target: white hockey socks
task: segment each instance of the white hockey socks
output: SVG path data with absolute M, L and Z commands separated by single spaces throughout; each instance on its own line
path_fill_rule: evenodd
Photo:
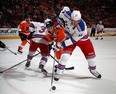
M 60 60 L 59 61 L 59 65 L 58 63 L 56 74 L 55 72 L 55 77 L 53 77 L 57 80 L 59 80 L 60 76 L 63 74 L 65 67 L 66 64 L 70 56 L 70 54 L 65 53 L 63 54 L 62 55 Z
M 97 78 L 101 78 L 101 74 L 98 72 L 96 70 L 95 58 L 91 59 L 87 59 L 89 68 L 89 70 L 91 73 L 92 74 Z

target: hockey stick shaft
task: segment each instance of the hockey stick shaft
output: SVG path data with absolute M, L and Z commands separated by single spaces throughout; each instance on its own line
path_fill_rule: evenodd
M 16 55 L 18 54 L 14 52 L 8 48 L 6 49 L 15 55 Z
M 51 91 L 53 83 L 54 77 L 54 72 L 55 68 L 54 70 L 55 66 L 54 68 L 55 64 L 55 50 L 54 52 L 54 59 L 52 71 L 51 84 L 51 86 L 50 91 Z
M 3 73 L 19 65 L 28 60 L 26 59 L 22 61 L 17 64 L 14 65 L 9 68 L 6 69 L 2 71 L 0 71 L 0 73 Z M 38 56 L 36 55 L 40 54 L 40 51 L 39 53 L 36 54 L 32 57 Z

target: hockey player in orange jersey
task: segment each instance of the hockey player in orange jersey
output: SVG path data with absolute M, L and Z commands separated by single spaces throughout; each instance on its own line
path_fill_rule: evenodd
M 21 43 L 19 47 L 18 46 L 18 51 L 19 53 L 23 53 L 23 51 L 22 51 L 24 46 L 27 44 L 27 40 L 30 40 L 33 33 L 34 32 L 30 32 L 28 29 L 31 24 L 30 23 L 30 16 L 26 15 L 28 16 L 25 16 L 25 20 L 21 22 L 18 28 L 19 28 L 19 34 L 21 41 Z
M 48 35 L 47 33 L 46 38 L 48 40 L 50 44 L 50 48 L 53 48 L 51 47 L 53 42 L 57 42 L 56 43 L 54 50 L 56 51 L 56 59 L 59 60 L 62 53 L 63 48 L 62 50 L 60 43 L 65 39 L 64 28 L 64 27 L 60 25 L 56 22 L 54 22 L 54 25 L 51 19 L 46 19 L 45 22 L 48 32 L 47 31 Z

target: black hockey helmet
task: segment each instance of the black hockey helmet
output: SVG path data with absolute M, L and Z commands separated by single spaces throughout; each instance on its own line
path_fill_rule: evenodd
M 47 28 L 48 28 L 52 26 L 53 26 L 53 21 L 52 20 L 47 18 L 44 22 Z

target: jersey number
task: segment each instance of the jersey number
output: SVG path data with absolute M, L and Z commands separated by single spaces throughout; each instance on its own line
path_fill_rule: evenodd
M 45 31 L 46 27 L 42 26 L 40 27 L 41 29 L 40 28 L 39 33 L 43 33 Z

